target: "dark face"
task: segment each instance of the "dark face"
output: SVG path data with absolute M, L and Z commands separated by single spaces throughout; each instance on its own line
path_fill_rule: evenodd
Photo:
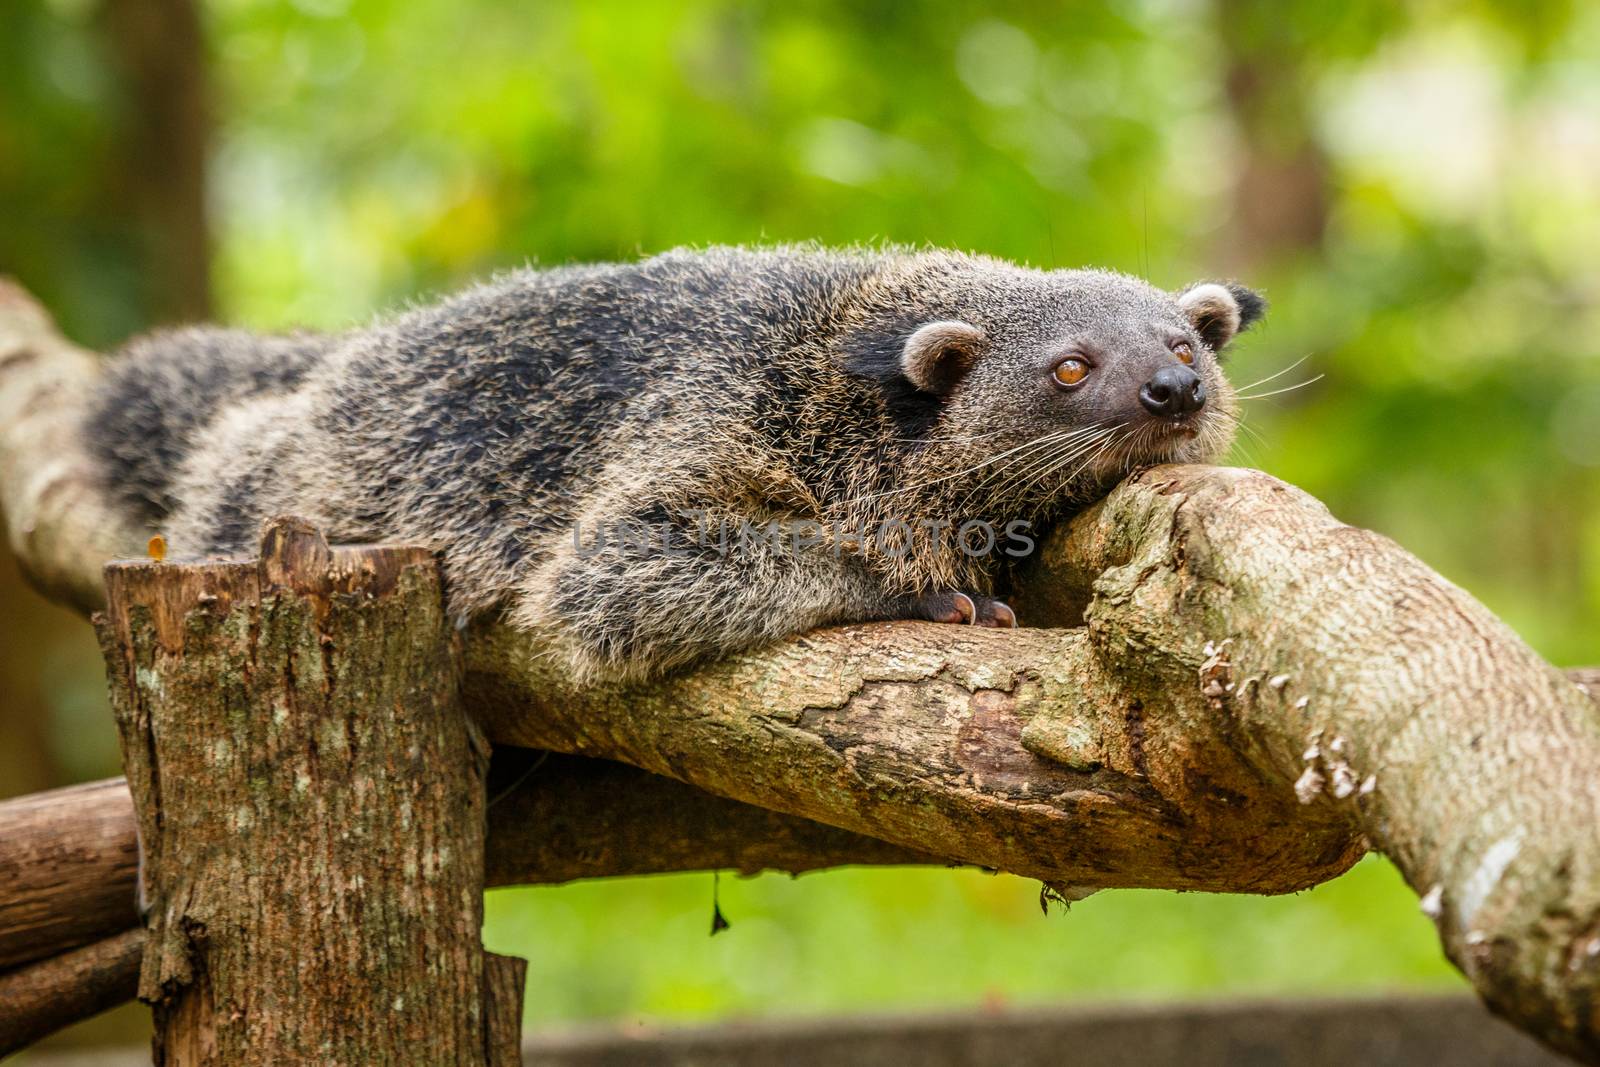
M 1114 336 L 1098 336 L 1091 330 L 1067 339 L 1060 352 L 1045 352 L 1032 370 L 1043 380 L 1038 399 L 1040 420 L 1062 426 L 1103 428 L 1108 434 L 1107 459 L 1115 453 L 1129 463 L 1204 458 L 1192 446 L 1201 440 L 1202 430 L 1210 430 L 1206 444 L 1218 450 L 1227 446 L 1213 428 L 1226 421 L 1233 394 L 1215 359 L 1194 330 L 1167 322 L 1152 322 L 1121 330 Z M 1030 420 L 1039 431 L 1046 427 Z
M 988 329 L 950 320 L 923 327 L 907 342 L 906 374 L 944 397 L 944 410 L 929 443 L 924 466 L 981 471 L 1000 496 L 1018 493 L 1033 498 L 1085 491 L 1138 465 L 1166 462 L 1209 462 L 1221 457 L 1230 445 L 1237 422 L 1235 393 L 1218 364 L 1217 353 L 1260 314 L 1261 299 L 1243 288 L 1204 283 L 1174 296 L 1127 277 L 1076 272 L 1043 276 L 1032 314 L 1012 308 L 1001 316 L 990 315 Z

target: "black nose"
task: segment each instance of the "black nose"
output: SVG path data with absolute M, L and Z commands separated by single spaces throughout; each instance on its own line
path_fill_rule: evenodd
M 1154 415 L 1165 417 L 1180 417 L 1192 414 L 1202 408 L 1206 399 L 1205 386 L 1199 376 L 1188 366 L 1174 364 L 1158 370 L 1139 392 L 1139 399 L 1143 406 Z

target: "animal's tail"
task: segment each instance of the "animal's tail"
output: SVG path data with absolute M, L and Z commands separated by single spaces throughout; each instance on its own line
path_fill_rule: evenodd
M 86 441 L 111 494 L 141 521 L 152 522 L 172 512 L 176 503 L 171 494 L 173 477 L 191 447 L 194 438 L 224 407 L 249 397 L 292 390 L 338 341 L 334 336 L 306 333 L 271 337 L 212 327 L 190 327 L 152 334 L 132 341 L 112 365 L 90 408 L 85 430 Z

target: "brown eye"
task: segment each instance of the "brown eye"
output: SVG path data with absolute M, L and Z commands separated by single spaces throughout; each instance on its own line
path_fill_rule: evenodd
M 1075 357 L 1069 357 L 1056 365 L 1053 371 L 1053 377 L 1056 383 L 1064 387 L 1073 387 L 1082 383 L 1088 375 L 1090 368 L 1085 360 Z
M 1187 365 L 1192 365 L 1194 361 L 1194 354 L 1190 345 L 1186 342 L 1179 342 L 1173 348 L 1173 352 L 1179 361 Z

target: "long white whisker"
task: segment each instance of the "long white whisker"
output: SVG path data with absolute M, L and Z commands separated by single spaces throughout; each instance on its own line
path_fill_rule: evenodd
M 1326 374 L 1319 374 L 1312 378 L 1293 385 L 1263 393 L 1251 395 L 1238 395 L 1237 399 L 1241 401 L 1255 400 L 1290 392 L 1305 387 L 1323 379 Z
M 1099 447 L 1082 461 L 1067 477 L 1065 481 L 1069 482 L 1079 474 L 1099 459 L 1106 451 L 1114 449 L 1118 443 L 1118 438 L 1112 436 L 1101 443 Z M 1130 437 L 1138 431 L 1129 431 L 1123 439 Z
M 1019 461 L 1023 464 L 1020 469 L 1010 471 L 999 485 L 994 486 L 993 496 L 1005 496 L 1009 494 L 1013 486 L 1020 481 L 1030 478 L 1033 473 L 1057 460 L 1062 452 L 1078 454 L 1077 450 L 1088 447 L 1110 430 L 1100 428 L 1098 423 L 1063 436 L 1058 436 L 1050 439 L 1049 444 L 1063 446 L 1060 450 L 1052 448 L 1036 450 Z M 962 500 L 967 500 L 988 487 L 1003 470 L 998 468 L 981 481 L 970 488 Z
M 1243 392 L 1274 380 L 1288 373 L 1301 365 L 1311 357 L 1311 352 L 1274 373 L 1249 384 L 1237 387 L 1237 392 Z
M 1063 443 L 1067 446 L 1046 454 L 1033 456 L 1027 465 L 1011 472 L 1004 483 L 995 489 L 998 495 L 1011 495 L 1018 486 L 1025 486 L 1024 492 L 1029 491 L 1053 470 L 1057 469 L 1094 447 L 1101 441 L 1116 431 L 1117 426 L 1101 427 L 1097 424 L 1093 432 Z
M 1247 434 L 1264 448 L 1269 448 L 1268 443 L 1264 435 L 1254 427 L 1249 425 L 1243 418 L 1236 418 L 1235 423 L 1236 427 Z
M 1072 461 L 1089 453 L 1080 464 L 1065 480 L 1069 481 L 1094 461 L 1108 448 L 1115 445 L 1117 432 L 1124 428 L 1122 423 L 1108 428 L 1081 447 L 1035 471 L 1024 488 L 1024 492 L 1029 492 L 1046 481 Z
M 1115 454 L 1120 454 L 1124 469 L 1131 469 L 1136 458 L 1142 454 L 1149 440 L 1161 432 L 1162 428 L 1160 423 L 1147 421 L 1134 426 L 1116 442 Z
M 1139 454 L 1147 439 L 1155 434 L 1159 423 L 1147 422 L 1133 429 L 1117 442 L 1116 452 L 1121 453 L 1121 463 L 1124 470 L 1131 469 L 1135 456 Z
M 1053 435 L 1045 435 L 1045 438 L 1036 438 L 1007 450 L 962 470 L 922 482 L 857 497 L 843 503 L 851 505 L 910 491 L 960 478 L 1000 461 L 1020 451 L 1034 447 Z M 1076 429 L 1073 433 L 1084 432 Z

